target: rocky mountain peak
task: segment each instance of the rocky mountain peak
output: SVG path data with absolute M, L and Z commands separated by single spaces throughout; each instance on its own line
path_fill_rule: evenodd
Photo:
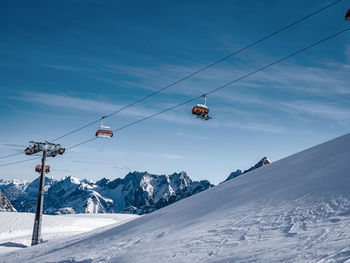
M 272 162 L 269 158 L 265 157 L 263 157 L 260 161 L 250 168 L 246 170 L 245 169 L 243 173 L 242 170 L 238 169 L 234 172 L 232 172 L 224 182 L 225 182 L 241 175 L 249 172 L 259 168 L 267 165 L 271 163 Z
M 271 159 L 270 161 L 267 157 L 263 157 L 259 162 L 252 167 L 247 170 L 246 170 L 242 173 L 246 173 L 248 172 L 256 169 L 262 167 L 271 163 Z
M 10 201 L 7 198 L 2 192 L 0 189 L 0 212 L 15 212 L 16 210 L 12 205 Z
M 96 186 L 97 185 L 101 187 L 104 187 L 108 185 L 111 181 L 110 180 L 106 178 L 104 178 L 100 179 L 100 180 L 96 182 Z
M 269 158 L 265 157 L 264 157 L 254 166 L 258 168 L 259 167 L 260 167 L 270 164 L 272 162 Z
M 70 175 L 65 177 L 64 176 L 63 181 L 65 181 L 67 183 L 77 184 L 81 184 L 81 180 L 77 178 L 72 176 L 73 175 Z

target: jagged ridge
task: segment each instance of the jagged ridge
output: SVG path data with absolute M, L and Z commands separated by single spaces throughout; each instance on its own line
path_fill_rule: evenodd
M 265 166 L 271 163 L 271 159 L 270 161 L 267 157 L 263 157 L 259 162 L 250 168 L 242 172 L 242 170 L 238 169 L 234 172 L 232 172 L 224 182 L 225 182 L 241 175 L 254 170 L 261 167 Z
M 174 202 L 209 188 L 212 186 L 208 181 L 192 181 L 185 172 L 170 174 L 172 175 L 155 175 L 145 172 L 134 172 L 126 175 L 124 179 L 118 178 L 112 181 L 106 178 L 104 178 L 96 182 L 86 180 L 82 180 L 69 176 L 59 180 L 47 176 L 45 182 L 45 191 L 44 212 L 48 214 L 89 213 L 113 213 L 117 212 L 142 214 L 151 212 Z M 18 211 L 23 212 L 34 212 L 37 198 L 37 193 L 39 178 L 30 183 L 23 181 L 4 181 L 0 180 L 0 187 L 5 193 L 9 193 L 9 198 Z

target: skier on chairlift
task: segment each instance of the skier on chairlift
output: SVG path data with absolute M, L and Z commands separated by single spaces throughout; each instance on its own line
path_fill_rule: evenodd
M 200 119 L 208 120 L 212 118 L 207 114 L 209 113 L 209 109 L 207 105 L 206 104 L 206 94 L 204 94 L 201 96 L 205 98 L 204 104 L 196 104 L 192 109 L 192 114 L 197 116 L 197 118 L 202 118 Z
M 113 132 L 111 128 L 107 126 L 104 126 L 103 121 L 105 117 L 104 115 L 102 118 L 101 116 L 101 123 L 98 130 L 96 132 L 95 136 L 101 138 L 109 138 L 113 137 Z

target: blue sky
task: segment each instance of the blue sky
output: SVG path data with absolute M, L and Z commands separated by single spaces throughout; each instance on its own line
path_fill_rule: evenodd
M 1 7 L 0 24 L 0 119 L 2 123 L 0 133 L 0 156 L 22 151 L 30 140 L 50 140 L 92 121 L 171 83 L 232 52 L 330 3 L 326 1 L 247 1 L 9 1 Z M 350 121 L 350 89 L 349 85 L 350 61 L 350 33 L 345 33 L 308 51 L 226 88 L 208 97 L 208 102 L 213 119 L 205 123 L 191 116 L 191 104 L 122 130 L 110 140 L 98 139 L 47 161 L 52 167 L 52 176 L 58 178 L 68 175 L 91 179 L 124 177 L 128 172 L 136 170 L 162 174 L 184 171 L 194 180 L 207 179 L 214 183 L 224 180 L 232 170 L 248 168 L 264 156 L 276 160 L 348 132 Z M 129 123 L 206 92 L 349 26 L 344 20 L 344 14 L 350 6 L 350 2 L 344 0 L 327 10 L 238 55 L 106 120 L 105 124 L 115 129 Z M 33 180 L 37 175 L 34 171 L 35 161 L 0 168 L 0 178 Z M 59 141 L 66 148 L 93 136 L 98 125 L 94 125 Z M 30 158 L 24 155 L 0 160 L 4 163 Z

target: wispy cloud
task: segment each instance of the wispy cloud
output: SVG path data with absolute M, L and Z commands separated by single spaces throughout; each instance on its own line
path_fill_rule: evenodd
M 54 107 L 64 109 L 71 109 L 84 112 L 89 112 L 98 114 L 98 116 L 108 114 L 117 110 L 125 106 L 120 104 L 102 101 L 104 98 L 97 100 L 75 97 L 67 95 L 56 94 L 37 92 L 29 92 L 25 91 L 20 93 L 15 97 L 11 97 L 11 99 L 44 105 L 50 107 Z M 174 105 L 174 103 L 170 104 L 162 103 L 153 103 L 147 106 L 142 106 L 138 105 L 131 108 L 126 109 L 118 114 L 122 116 L 144 118 Z M 186 124 L 193 124 L 192 116 L 182 116 L 179 118 L 177 114 L 172 111 L 153 117 L 158 120 L 169 121 L 173 123 Z
M 6 103 L 4 104 L 5 103 L 0 103 L 0 107 L 4 107 L 9 108 L 13 110 L 17 109 L 16 108 L 14 105 Z
M 0 145 L 4 146 L 13 147 L 21 147 L 19 148 L 28 147 L 26 145 L 18 144 L 3 143 Z
M 28 145 L 17 144 L 7 143 L 0 143 L 0 148 L 6 150 L 11 150 L 17 152 L 23 152 L 26 147 L 28 147 Z M 0 154 L 3 155 L 7 155 L 5 154 Z
M 182 156 L 174 154 L 163 154 L 160 156 L 164 159 L 169 160 L 178 160 L 183 158 Z
M 27 91 L 19 93 L 17 97 L 11 97 L 11 99 L 24 101 L 27 102 L 39 104 L 46 105 L 50 107 L 56 107 L 64 109 L 71 109 L 96 113 L 101 114 L 107 114 L 113 112 L 118 109 L 124 106 L 120 104 L 109 102 L 103 101 L 107 98 L 102 98 L 98 100 L 70 96 L 65 94 L 64 95 L 47 93 L 39 92 L 30 92 Z M 152 113 L 150 110 L 139 106 L 140 107 L 134 107 L 131 111 L 130 109 L 124 110 L 122 114 L 142 117 L 146 116 Z
M 91 162 L 89 161 L 73 160 L 72 161 L 72 162 L 77 163 L 87 164 L 91 164 Z
M 326 97 L 332 94 L 336 95 L 342 94 L 342 91 L 346 86 L 349 90 L 347 83 L 347 77 L 350 73 L 350 69 L 346 69 L 340 64 L 332 66 L 332 69 L 326 68 L 308 67 L 297 65 L 293 65 L 289 64 L 288 66 L 277 66 L 269 71 L 261 73 L 256 77 L 255 82 L 248 81 L 244 83 L 248 85 L 253 84 L 262 87 L 266 86 L 276 90 L 283 90 L 290 93 L 312 94 Z
M 219 97 L 226 102 L 234 102 L 233 106 L 220 106 L 216 109 L 220 112 L 225 112 L 241 120 L 246 120 L 252 130 L 254 126 L 258 129 L 276 131 L 280 131 L 284 129 L 280 126 L 275 124 L 268 124 L 269 120 L 272 121 L 277 118 L 278 121 L 277 113 L 286 115 L 286 117 L 307 120 L 311 118 L 316 118 L 340 123 L 345 121 L 349 124 L 350 120 L 350 109 L 340 102 L 343 98 L 338 99 L 320 100 L 315 100 L 312 98 L 308 100 L 288 99 L 281 100 L 279 97 L 275 98 L 267 97 L 250 97 L 243 94 L 237 93 L 235 94 L 223 95 Z M 229 125 L 237 126 L 244 125 L 245 122 L 241 123 L 234 123 Z M 248 106 L 240 110 L 241 101 Z M 258 120 L 265 120 L 264 124 L 260 125 Z
M 347 45 L 345 48 L 345 54 L 347 58 L 347 60 L 350 64 L 350 45 Z
M 105 82 L 118 86 L 124 85 L 125 84 L 124 81 L 116 80 L 109 78 L 95 77 L 94 79 Z
M 343 109 L 335 108 L 329 105 L 327 107 L 314 103 L 309 106 L 307 101 L 297 102 L 292 101 L 282 102 L 277 99 L 266 99 L 255 96 L 249 96 L 244 94 L 236 93 L 231 96 L 226 94 L 218 97 L 222 100 L 231 101 L 236 103 L 231 106 L 215 105 L 214 111 L 218 117 L 205 124 L 209 127 L 216 127 L 221 126 L 228 127 L 232 127 L 245 130 L 259 131 L 271 133 L 278 133 L 284 131 L 286 127 L 277 123 L 271 113 L 262 111 L 256 111 L 244 108 L 234 107 L 238 102 L 253 105 L 260 105 L 265 108 L 276 109 L 280 112 L 285 112 L 288 114 L 302 118 L 307 118 L 300 113 L 305 112 L 310 116 L 316 116 L 319 118 L 330 119 L 338 122 L 342 119 L 346 119 L 348 115 L 347 109 Z M 26 92 L 15 98 L 17 99 L 34 103 L 40 103 L 52 107 L 59 107 L 97 113 L 109 113 L 122 106 L 117 104 L 95 100 L 62 95 L 32 92 Z M 181 115 L 181 119 L 176 112 L 171 111 L 155 117 L 155 119 L 183 125 L 204 125 L 203 123 L 195 119 L 190 115 Z M 158 111 L 167 107 L 166 105 L 159 105 L 154 106 L 140 107 L 140 106 L 129 109 L 121 113 L 124 116 L 131 116 L 141 118 L 149 116 Z M 206 137 L 178 133 L 173 135 L 190 137 L 193 139 L 206 139 Z
M 229 121 L 229 122 L 222 124 L 227 127 L 232 127 L 245 130 L 250 130 L 262 132 L 273 133 L 279 133 L 285 130 L 285 127 L 281 126 L 282 125 L 277 125 L 266 123 L 260 122 L 262 123 L 254 122 L 248 122 L 244 123 L 240 122 L 235 122 Z
M 205 136 L 200 136 L 187 134 L 183 132 L 175 132 L 177 133 L 173 133 L 172 135 L 182 137 L 184 137 L 197 140 L 205 140 L 209 138 Z
M 222 114 L 226 118 L 220 118 L 219 125 L 237 127 L 244 129 L 272 132 L 282 132 L 285 128 L 274 121 L 275 115 L 274 110 L 292 116 L 305 119 L 309 116 L 302 116 L 301 111 L 309 115 L 338 122 L 340 121 L 339 113 L 347 116 L 346 106 L 343 110 L 345 96 L 350 95 L 350 89 L 348 85 L 348 78 L 350 70 L 346 65 L 322 63 L 322 67 L 310 67 L 298 65 L 291 63 L 284 63 L 257 74 L 219 92 L 211 95 L 208 102 L 216 114 Z M 128 80 L 121 80 L 108 77 L 93 77 L 99 80 L 127 87 L 147 89 L 153 91 L 163 87 L 197 70 L 204 65 L 189 66 L 162 64 L 147 68 L 121 65 L 103 62 L 95 62 L 101 64 L 102 71 L 129 76 Z M 224 63 L 218 67 L 215 67 L 169 89 L 164 93 L 175 94 L 188 97 L 197 96 L 243 75 L 251 71 L 251 67 L 255 68 L 258 63 L 251 65 L 234 66 L 228 63 Z M 28 92 L 16 98 L 25 101 L 35 103 L 45 104 L 51 107 L 60 107 L 92 112 L 100 114 L 107 114 L 126 105 L 109 101 L 105 98 L 97 99 L 90 99 L 58 94 Z M 167 103 L 160 102 L 159 100 L 152 104 L 146 102 L 146 106 L 139 104 L 122 112 L 123 116 L 145 117 L 178 103 L 183 100 L 173 101 L 174 95 L 166 98 Z M 154 117 L 159 120 L 182 124 L 197 125 L 190 116 L 179 116 L 173 111 Z M 240 117 L 232 121 L 229 117 L 233 114 Z M 215 119 L 209 124 L 215 127 Z M 334 107 L 337 103 L 342 106 Z M 313 105 L 313 108 L 306 105 Z
M 330 94 L 341 94 L 350 92 L 347 83 L 350 70 L 346 65 L 338 64 L 329 65 L 323 61 L 320 67 L 311 67 L 293 64 L 292 62 L 284 63 L 280 65 L 276 65 L 267 70 L 258 73 L 233 85 L 226 87 L 223 91 L 244 87 L 248 89 L 257 89 L 282 90 L 291 93 L 304 93 L 322 96 L 327 96 Z M 134 66 L 117 65 L 110 63 L 100 62 L 108 71 L 117 75 L 121 74 L 131 78 L 127 81 L 122 81 L 110 79 L 98 79 L 116 84 L 145 89 L 153 91 L 164 87 L 196 71 L 205 65 L 189 66 L 166 64 L 162 64 L 147 68 Z M 223 63 L 218 66 L 209 69 L 168 89 L 163 92 L 190 96 L 202 94 L 240 77 L 266 64 L 253 61 L 250 63 L 246 63 L 236 62 L 235 64 Z
M 298 101 L 291 103 L 281 103 L 282 109 L 298 114 L 305 114 L 314 116 L 320 118 L 325 118 L 333 120 L 342 123 L 345 121 L 350 122 L 350 109 L 340 107 L 336 105 L 322 104 L 317 103 L 308 101 Z
M 78 67 L 65 66 L 57 65 L 47 65 L 47 67 L 55 69 L 67 71 L 74 72 L 92 72 L 96 70 L 86 68 Z
M 117 165 L 115 166 L 112 167 L 119 170 L 127 171 L 130 171 L 135 170 L 135 167 L 131 167 L 122 165 Z
M 130 80 L 119 81 L 121 80 L 115 80 L 111 78 L 95 78 L 95 79 L 111 83 L 117 85 L 122 85 L 154 91 L 163 88 L 180 79 L 196 71 L 205 66 L 206 65 L 191 66 L 187 66 L 167 64 L 162 64 L 147 68 L 143 67 L 118 65 L 102 63 L 108 72 L 113 73 L 117 76 L 119 75 L 128 76 Z M 209 87 L 215 87 L 219 83 L 224 83 L 232 79 L 233 76 L 239 75 L 241 71 L 238 72 L 227 66 L 225 68 L 211 69 L 206 72 L 188 79 L 183 82 L 164 91 L 163 93 L 169 93 L 185 95 L 193 95 L 204 91 Z

